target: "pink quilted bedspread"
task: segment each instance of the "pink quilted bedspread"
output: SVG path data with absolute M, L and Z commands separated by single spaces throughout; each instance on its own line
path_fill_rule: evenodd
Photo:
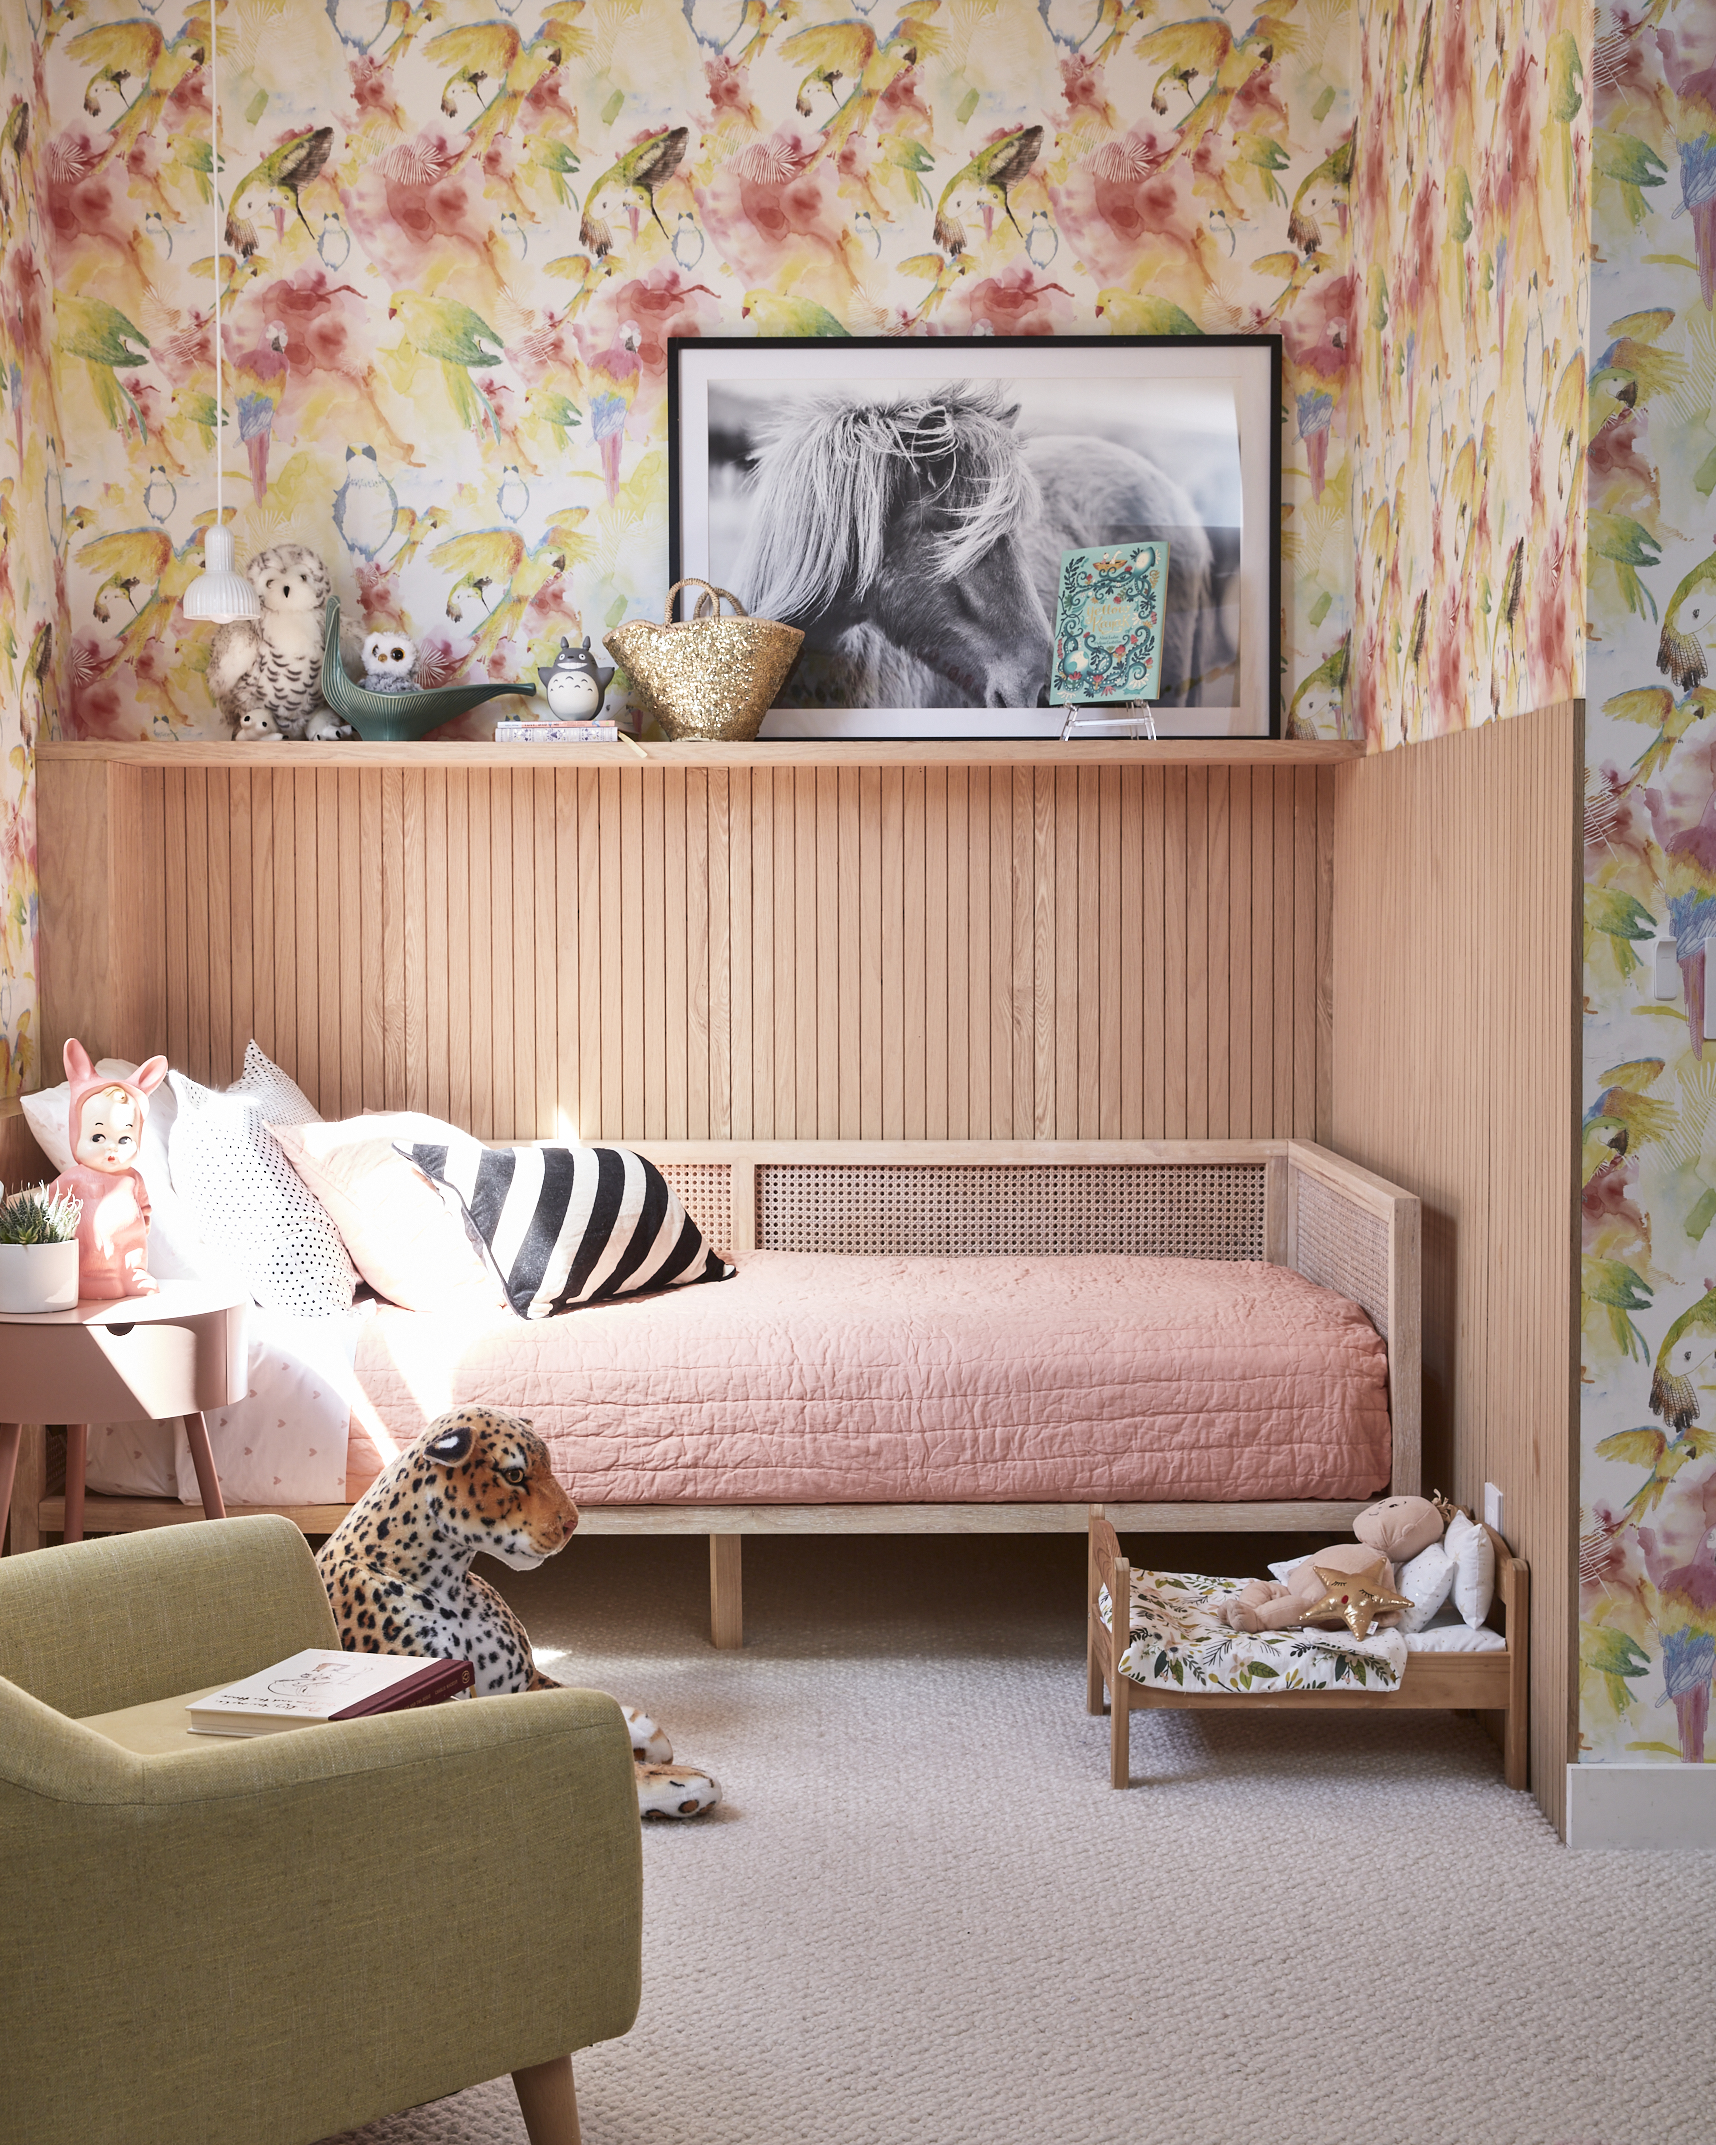
M 447 1406 L 477 1400 L 529 1416 L 549 1444 L 558 1477 L 578 1503 L 706 1503 L 1257 1499 L 1365 1496 L 1388 1483 L 1391 1456 L 1384 1345 L 1359 1307 L 1279 1266 L 1118 1256 L 908 1258 L 759 1252 L 741 1257 L 736 1278 L 528 1324 L 503 1311 L 455 1319 L 383 1307 L 365 1326 L 356 1372 L 389 1432 L 406 1441 Z

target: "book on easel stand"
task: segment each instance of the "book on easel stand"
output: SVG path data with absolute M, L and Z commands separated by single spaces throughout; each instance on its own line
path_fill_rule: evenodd
M 1066 708 L 1060 740 L 1091 734 L 1120 734 L 1158 739 L 1151 703 L 1160 695 L 1163 614 L 1168 566 L 1168 543 L 1153 541 L 1071 550 L 1063 554 L 1056 613 L 1054 651 L 1048 698 L 1051 705 Z

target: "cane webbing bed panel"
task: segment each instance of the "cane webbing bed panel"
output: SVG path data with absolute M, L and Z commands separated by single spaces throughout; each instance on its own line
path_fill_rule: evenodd
M 722 1251 L 730 1250 L 732 1242 L 732 1165 L 725 1163 L 667 1162 L 661 1165 L 663 1176 L 710 1244 Z
M 1299 1174 L 1296 1179 L 1296 1225 L 1294 1265 L 1302 1275 L 1361 1305 L 1385 1340 L 1389 1334 L 1389 1246 L 1387 1225 L 1380 1216 L 1361 1209 L 1312 1176 Z
M 913 1256 L 1053 1255 L 1110 1253 L 1215 1260 L 1261 1259 L 1264 1255 L 1265 1169 L 1261 1163 L 1165 1165 L 1109 1163 L 763 1163 L 756 1168 L 758 1246 L 790 1251 Z

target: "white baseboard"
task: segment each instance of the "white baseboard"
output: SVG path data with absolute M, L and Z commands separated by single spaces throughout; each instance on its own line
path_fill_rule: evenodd
M 1694 1766 L 1667 1762 L 1652 1764 L 1572 1764 L 1568 1765 L 1567 1845 L 1575 1849 L 1716 1850 L 1716 1765 Z

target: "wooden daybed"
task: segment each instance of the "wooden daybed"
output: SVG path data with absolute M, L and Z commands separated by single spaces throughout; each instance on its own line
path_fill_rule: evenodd
M 1106 1586 L 1110 1603 L 1130 1603 L 1133 1569 L 1121 1553 L 1112 1515 L 1093 1507 L 1089 1524 L 1087 1570 L 1087 1710 L 1094 1716 L 1104 1712 L 1104 1688 L 1109 1693 L 1111 1786 L 1130 1786 L 1130 1714 L 1157 1709 L 1430 1710 L 1493 1712 L 1501 1716 L 1505 1779 L 1510 1789 L 1528 1787 L 1528 1686 L 1529 1576 L 1526 1564 L 1512 1554 L 1499 1534 L 1487 1528 L 1496 1559 L 1496 1596 L 1504 1612 L 1506 1648 L 1482 1652 L 1410 1652 L 1398 1688 L 1278 1691 L 1262 1687 L 1234 1694 L 1166 1689 L 1134 1680 L 1119 1667 L 1129 1642 L 1129 1617 L 1114 1613 L 1106 1623 L 1099 1608 L 1100 1591 Z
M 711 1238 L 735 1250 L 921 1254 L 1115 1252 L 1282 1265 L 1361 1305 L 1387 1346 L 1392 1490 L 1419 1491 L 1419 1208 L 1415 1197 L 1311 1143 L 1268 1139 L 1218 1142 L 634 1143 L 657 1162 Z M 741 1547 L 745 1533 L 1084 1532 L 1094 1485 L 1070 1481 L 1054 1501 L 608 1504 L 580 1499 L 585 1532 L 710 1535 L 713 1637 L 719 1647 L 742 1642 Z M 1103 1503 L 1112 1523 L 1133 1532 L 1344 1530 L 1369 1498 L 1276 1498 L 1246 1502 Z M 39 1428 L 23 1439 L 13 1513 L 13 1547 L 28 1549 L 63 1526 L 63 1497 L 48 1490 L 49 1449 Z M 123 1531 L 199 1518 L 200 1509 L 167 1500 L 88 1496 L 85 1532 Z M 348 1506 L 245 1507 L 283 1511 L 311 1535 L 332 1530 Z

